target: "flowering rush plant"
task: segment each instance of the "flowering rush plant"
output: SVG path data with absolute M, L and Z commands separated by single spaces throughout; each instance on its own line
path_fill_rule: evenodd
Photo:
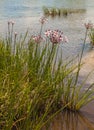
M 63 32 L 57 29 L 58 30 L 53 30 L 47 29 L 49 30 L 46 30 L 44 34 L 45 34 L 46 38 L 48 38 L 49 39 L 51 43 L 56 44 L 63 42 L 68 42 L 68 38 L 65 36 L 64 36 Z M 42 30 L 43 24 L 48 21 L 46 18 L 47 17 L 41 17 L 40 20 L 41 26 L 42 24 L 40 31 L 41 32 L 37 35 L 36 36 L 32 35 L 31 38 L 35 43 L 39 43 L 43 41 L 44 38 L 43 38 L 41 34 Z
M 56 44 L 58 44 L 64 42 L 68 42 L 68 40 L 67 36 L 64 35 L 62 31 L 58 30 L 49 30 L 51 29 L 45 31 L 45 33 L 46 38 L 48 38 L 49 39 L 51 43 Z M 42 42 L 44 38 L 40 35 L 33 36 L 32 34 L 31 38 L 35 41 L 33 42 L 40 43 Z

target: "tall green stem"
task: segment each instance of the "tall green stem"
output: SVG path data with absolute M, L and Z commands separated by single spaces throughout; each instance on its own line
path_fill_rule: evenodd
M 88 31 L 87 27 L 86 29 L 85 36 L 82 49 L 79 61 L 78 65 L 78 69 L 76 77 L 75 84 L 75 86 L 78 80 L 80 69 L 81 62 L 84 50 L 86 41 Z

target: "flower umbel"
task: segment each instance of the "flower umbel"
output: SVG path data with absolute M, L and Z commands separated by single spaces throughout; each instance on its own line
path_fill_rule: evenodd
M 46 37 L 50 39 L 50 40 L 53 44 L 57 44 L 63 42 L 68 42 L 68 38 L 65 36 L 64 36 L 62 31 L 58 30 L 46 30 L 45 33 Z
M 41 17 L 40 19 L 40 23 L 43 24 L 48 21 L 46 17 Z
M 42 35 L 33 36 L 32 34 L 31 39 L 36 43 L 42 43 L 40 42 L 44 39 L 40 36 Z

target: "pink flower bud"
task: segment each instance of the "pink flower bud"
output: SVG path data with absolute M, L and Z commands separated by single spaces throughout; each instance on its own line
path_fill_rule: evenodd
M 93 28 L 93 24 L 90 22 L 84 24 L 87 30 L 88 29 L 92 29 Z
M 13 21 L 11 21 L 11 24 L 14 25 L 16 23 Z
M 17 32 L 14 33 L 15 37 L 19 34 Z

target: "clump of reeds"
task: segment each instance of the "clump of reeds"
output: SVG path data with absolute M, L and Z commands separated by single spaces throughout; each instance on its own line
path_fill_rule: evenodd
M 80 69 L 81 65 L 81 59 L 78 65 L 70 65 L 73 60 L 66 62 L 63 61 L 62 56 L 58 56 L 60 49 L 60 42 L 66 42 L 67 38 L 63 35 L 62 31 L 56 30 L 49 30 L 45 31 L 46 39 L 44 42 L 42 37 L 41 32 L 36 36 L 31 36 L 27 41 L 26 39 L 28 34 L 26 33 L 25 37 L 17 41 L 17 33 L 14 34 L 13 28 L 14 24 L 13 22 L 8 22 L 8 36 L 6 39 L 0 40 L 0 129 L 3 130 L 19 129 L 28 130 L 32 129 L 35 130 L 40 130 L 52 117 L 65 108 L 75 111 L 77 111 L 83 106 L 89 102 L 94 99 L 93 90 L 91 91 L 93 84 L 86 90 L 82 91 L 83 87 L 83 84 L 79 85 L 77 83 Z M 41 30 L 46 18 L 42 18 L 40 22 L 41 22 Z
M 75 9 L 61 8 L 56 8 L 54 7 L 50 8 L 44 7 L 43 8 L 44 15 L 46 15 L 50 16 L 48 15 L 53 16 L 63 16 L 61 15 L 67 16 L 68 14 L 77 13 L 83 13 L 87 10 L 83 9 Z

